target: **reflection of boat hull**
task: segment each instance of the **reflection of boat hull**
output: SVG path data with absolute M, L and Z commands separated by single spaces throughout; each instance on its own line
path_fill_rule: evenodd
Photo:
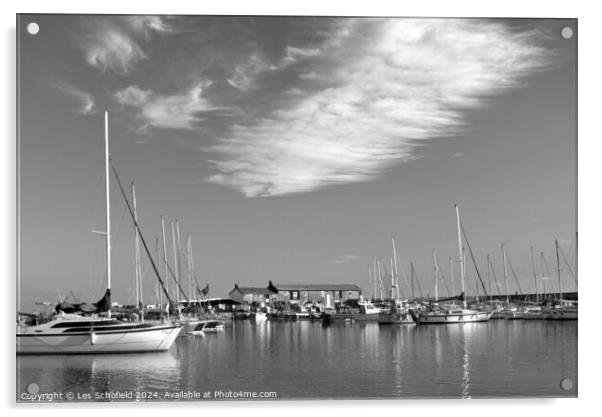
M 576 310 L 552 310 L 546 315 L 546 319 L 551 320 L 578 320 L 578 311 Z
M 325 322 L 342 321 L 356 321 L 371 322 L 375 322 L 379 320 L 379 314 L 371 314 L 337 313 L 332 314 L 324 314 L 323 319 Z
M 75 354 L 108 353 L 150 352 L 165 351 L 170 348 L 181 330 L 180 326 L 153 326 L 144 328 L 124 330 L 115 329 L 113 330 L 71 333 L 51 333 L 43 334 L 27 333 L 17 334 L 17 341 L 16 348 L 17 354 Z
M 379 314 L 378 317 L 378 324 L 416 324 L 413 318 L 409 312 L 395 312 L 397 313 Z
M 412 310 L 409 311 L 417 324 L 450 324 L 459 323 L 482 322 L 488 322 L 492 313 L 490 312 L 469 311 L 444 313 L 432 312 L 423 312 Z
M 216 333 L 224 330 L 224 324 L 216 320 L 206 320 L 204 321 L 199 321 L 195 328 L 188 333 L 194 335 L 203 335 L 209 333 Z
M 252 312 L 249 318 L 249 319 L 258 323 L 261 322 L 263 322 L 267 320 L 267 314 L 264 312 L 254 312 L 253 314 Z

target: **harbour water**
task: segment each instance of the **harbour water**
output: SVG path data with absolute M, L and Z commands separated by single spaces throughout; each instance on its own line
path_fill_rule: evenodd
M 18 401 L 33 401 L 32 392 L 54 394 L 57 401 L 121 400 L 226 399 L 267 397 L 280 399 L 357 398 L 480 398 L 499 397 L 577 397 L 577 322 L 493 320 L 487 323 L 471 323 L 455 325 L 407 326 L 385 326 L 374 323 L 344 323 L 325 326 L 320 322 L 286 322 L 270 321 L 260 324 L 242 321 L 227 323 L 224 332 L 193 337 L 180 337 L 168 352 L 148 354 L 17 356 Z

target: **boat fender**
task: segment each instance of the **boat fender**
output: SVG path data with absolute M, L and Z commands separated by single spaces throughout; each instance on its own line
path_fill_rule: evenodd
M 95 344 L 95 341 L 96 337 L 95 332 L 92 331 L 90 334 L 90 344 L 93 345 Z

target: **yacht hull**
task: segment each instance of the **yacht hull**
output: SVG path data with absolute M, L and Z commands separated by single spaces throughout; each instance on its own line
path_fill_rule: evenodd
M 460 313 L 437 314 L 417 312 L 413 312 L 413 316 L 417 324 L 451 324 L 477 322 L 485 322 L 489 321 L 492 313 L 490 312 L 482 312 Z
M 87 354 L 110 353 L 152 352 L 165 351 L 170 348 L 181 330 L 179 326 L 157 326 L 148 328 L 125 330 L 112 330 L 93 332 L 42 334 L 28 333 L 16 334 L 16 351 L 17 355 L 34 354 Z

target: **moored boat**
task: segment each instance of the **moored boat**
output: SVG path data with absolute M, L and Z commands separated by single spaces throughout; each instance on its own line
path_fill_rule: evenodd
M 105 111 L 105 174 L 106 232 L 96 232 L 106 237 L 106 293 L 97 303 L 76 305 L 61 303 L 56 306 L 57 315 L 51 320 L 42 324 L 17 328 L 16 339 L 16 354 L 60 354 L 153 352 L 169 350 L 180 331 L 182 326 L 120 321 L 111 317 L 111 238 L 109 170 L 110 166 L 108 132 L 108 115 Z M 144 240 L 134 213 L 126 197 L 120 182 L 121 191 L 139 236 L 148 254 L 148 249 Z M 169 301 L 169 297 L 153 261 L 149 255 L 150 262 Z

